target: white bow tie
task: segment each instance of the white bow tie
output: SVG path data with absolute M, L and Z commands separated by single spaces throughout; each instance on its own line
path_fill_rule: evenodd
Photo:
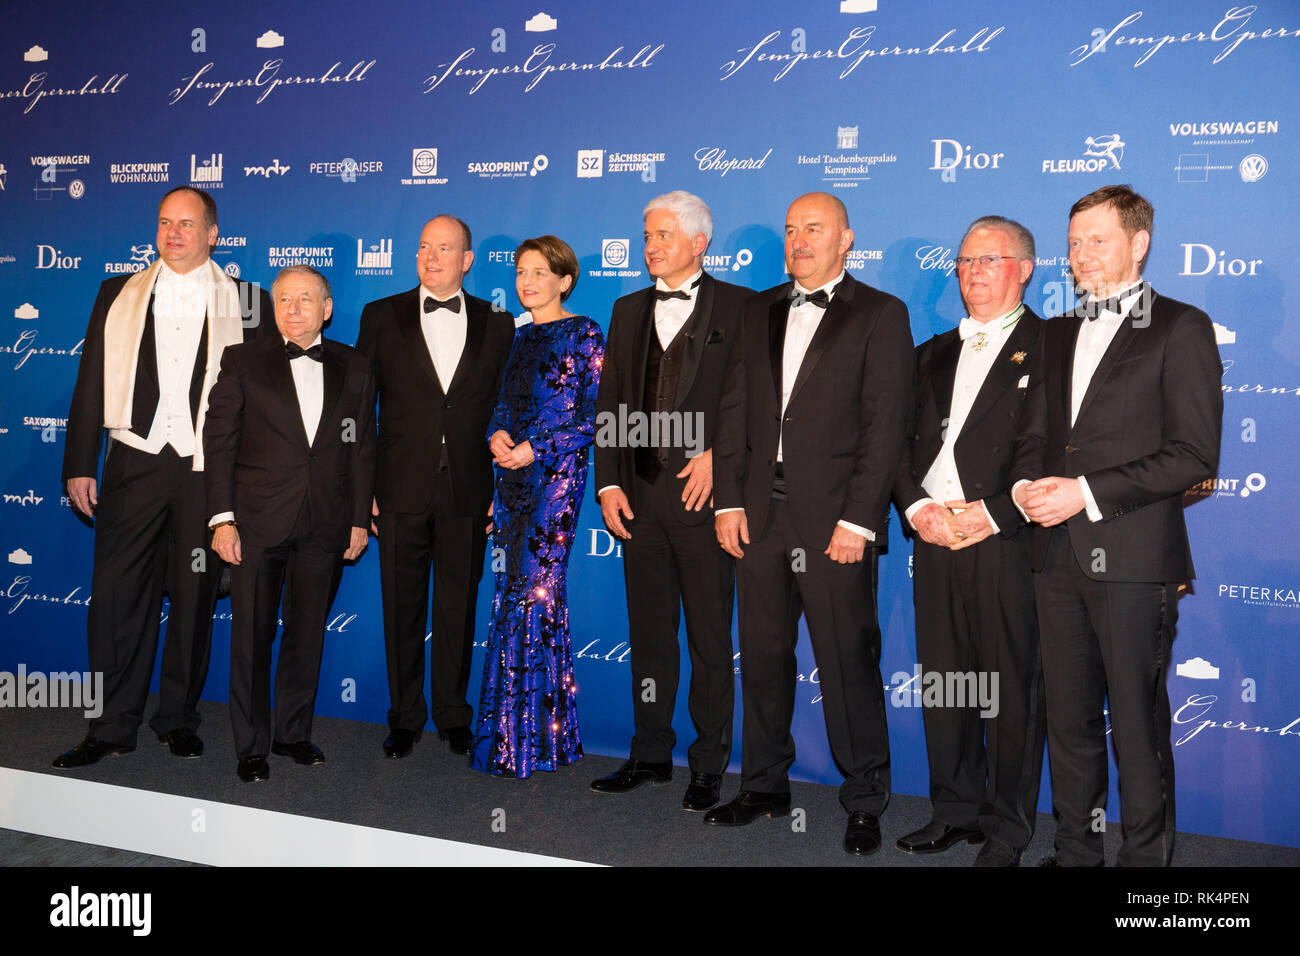
M 977 334 L 988 334 L 989 324 L 980 322 L 969 317 L 964 317 L 959 324 L 959 334 L 960 338 L 963 342 Z

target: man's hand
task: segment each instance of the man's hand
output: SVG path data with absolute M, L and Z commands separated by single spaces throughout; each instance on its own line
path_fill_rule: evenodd
M 1031 520 L 1045 527 L 1058 525 L 1084 509 L 1086 504 L 1078 479 L 1053 476 L 1039 479 L 1022 488 L 1022 507 Z
M 97 480 L 92 477 L 77 477 L 68 479 L 66 484 L 69 497 L 77 509 L 88 518 L 93 518 L 93 513 L 98 504 L 97 493 Z
M 212 548 L 224 562 L 230 565 L 235 566 L 240 564 L 242 559 L 242 550 L 240 537 L 236 526 L 227 524 L 216 529 L 213 535 Z
M 376 520 L 379 515 L 379 510 L 377 504 L 377 498 L 372 498 L 372 520 L 370 524 L 370 530 L 377 538 L 378 534 Z
M 688 479 L 682 493 L 682 500 L 686 510 L 701 511 L 711 495 L 713 485 L 712 472 L 712 453 L 709 449 L 687 462 L 685 468 L 675 476 Z
M 514 446 L 504 457 L 501 463 L 506 467 L 512 470 L 517 470 L 531 465 L 535 459 L 534 453 L 530 442 L 526 440 Z
M 630 507 L 630 503 L 624 491 L 618 487 L 612 487 L 605 490 L 600 497 L 600 505 L 603 520 L 610 532 L 620 539 L 629 540 L 631 536 L 622 522 L 622 517 L 633 519 L 634 515 Z
M 955 536 L 963 543 L 975 537 L 981 540 L 994 533 L 987 511 L 982 500 L 971 502 L 959 499 L 945 502 L 946 506 L 955 514 L 951 521 Z
M 746 513 L 742 510 L 735 510 L 726 512 L 715 516 L 715 530 L 718 542 L 725 552 L 736 558 L 743 558 L 744 553 L 739 544 L 749 545 L 750 541 Z
M 949 509 L 937 503 L 931 503 L 920 509 L 912 516 L 911 523 L 924 542 L 941 547 L 950 547 L 960 540 L 956 537 L 952 523 L 954 517 Z
M 344 553 L 344 560 L 349 561 L 355 560 L 361 555 L 368 545 L 368 532 L 365 527 L 351 527 L 350 538 L 350 546 Z
M 495 463 L 504 467 L 506 466 L 506 457 L 515 444 L 508 432 L 502 429 L 494 433 L 489 440 L 489 449 L 493 456 Z
M 837 524 L 834 530 L 830 543 L 824 553 L 828 555 L 832 561 L 843 564 L 857 563 L 862 561 L 867 538 L 849 530 Z

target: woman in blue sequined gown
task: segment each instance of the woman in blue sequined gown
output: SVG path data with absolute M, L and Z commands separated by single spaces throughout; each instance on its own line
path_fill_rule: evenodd
M 569 313 L 562 307 L 578 278 L 578 260 L 568 245 L 551 235 L 525 241 L 516 252 L 517 292 L 533 321 L 516 332 L 500 397 L 486 436 L 495 461 L 494 549 L 503 549 L 504 570 L 497 570 L 476 731 L 470 753 L 470 766 L 494 774 L 527 777 L 536 769 L 551 770 L 579 759 L 582 750 L 575 703 L 576 689 L 568 626 L 566 573 L 586 481 L 588 457 L 595 430 L 595 404 L 605 344 L 599 325 L 587 318 Z

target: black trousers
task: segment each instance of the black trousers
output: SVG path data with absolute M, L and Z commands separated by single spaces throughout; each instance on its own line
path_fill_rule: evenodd
M 1050 767 L 1057 828 L 1055 844 L 1058 859 L 1063 865 L 1094 866 L 1103 863 L 1102 830 L 1108 791 L 1107 730 L 1106 708 L 1119 771 L 1123 841 L 1116 861 L 1120 865 L 1168 866 L 1172 856 L 1175 830 L 1175 792 L 1169 704 L 1166 683 L 1177 616 L 1177 583 L 1105 582 L 1088 577 L 1075 559 L 1065 526 L 1053 530 L 1045 566 L 1035 579 L 1046 689 Z
M 488 516 L 465 517 L 454 511 L 449 470 L 443 466 L 436 476 L 434 493 L 428 507 L 420 514 L 399 514 L 381 510 L 377 525 L 390 703 L 388 721 L 391 729 L 422 731 L 430 715 L 424 694 L 425 666 L 425 638 L 429 635 L 430 679 L 433 723 L 440 729 L 471 726 L 473 711 L 467 699 L 478 585 L 482 574 Z M 431 566 L 433 585 L 432 627 L 429 631 L 429 599 Z
M 818 671 L 821 702 L 832 754 L 844 778 L 839 800 L 848 812 L 864 810 L 879 815 L 888 803 L 890 783 L 889 750 L 882 679 L 879 672 L 880 634 L 877 619 L 877 549 L 867 548 L 863 562 L 845 565 L 832 562 L 824 552 L 830 541 L 802 541 L 790 520 L 785 502 L 774 499 L 763 535 L 744 548 L 745 556 L 736 562 L 739 585 L 741 674 L 744 713 L 742 725 L 742 788 L 771 793 L 789 792 L 788 771 L 796 756 L 791 730 L 797 674 L 796 648 L 798 617 L 805 613 Z
M 734 589 L 733 559 L 719 547 L 711 519 L 689 526 L 676 516 L 684 510 L 674 483 L 663 476 L 653 485 L 637 477 L 637 516 L 625 524 L 632 537 L 622 543 L 627 601 L 635 735 L 630 746 L 633 759 L 658 763 L 670 762 L 676 738 L 672 723 L 680 672 L 679 621 L 684 608 L 691 673 L 687 702 L 697 737 L 687 750 L 690 770 L 721 775 L 730 760 L 734 698 L 734 672 L 731 630 Z
M 994 535 L 974 546 L 955 552 L 916 539 L 914 549 L 914 591 L 918 660 L 923 672 L 997 674 L 996 715 L 982 719 L 980 705 L 925 707 L 923 712 L 934 819 L 955 826 L 980 829 L 988 836 L 1019 850 L 1025 848 L 1034 833 L 1046 726 L 1042 671 L 1030 560 L 1030 536 L 1027 531 L 1009 539 Z
M 134 745 L 149 689 L 157 647 L 164 588 L 170 603 L 159 685 L 160 700 L 149 727 L 160 736 L 179 729 L 197 730 L 200 720 L 196 707 L 207 676 L 219 559 L 209 550 L 203 474 L 192 470 L 192 458 L 179 458 L 170 446 L 155 456 L 114 441 L 106 458 L 95 517 L 94 565 L 87 625 L 90 671 L 104 674 L 104 707 L 102 715 L 90 722 L 89 735 L 122 745 Z
M 310 740 L 326 623 L 341 578 L 342 552 L 322 549 L 310 535 L 311 521 L 306 501 L 288 541 L 272 547 L 251 544 L 242 534 L 242 561 L 231 569 L 232 632 L 231 637 L 230 706 L 237 757 L 266 756 L 272 742 L 292 744 Z M 274 737 L 271 716 L 271 666 L 272 650 L 282 606 L 283 632 L 274 685 Z

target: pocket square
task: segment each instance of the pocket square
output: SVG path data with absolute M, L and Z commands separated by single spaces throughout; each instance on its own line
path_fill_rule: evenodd
M 1029 375 L 1026 374 L 1019 379 L 1017 387 L 1022 389 L 1027 387 L 1029 382 Z
M 722 329 L 714 329 L 709 335 L 706 341 L 705 345 L 720 343 L 726 339 Z

